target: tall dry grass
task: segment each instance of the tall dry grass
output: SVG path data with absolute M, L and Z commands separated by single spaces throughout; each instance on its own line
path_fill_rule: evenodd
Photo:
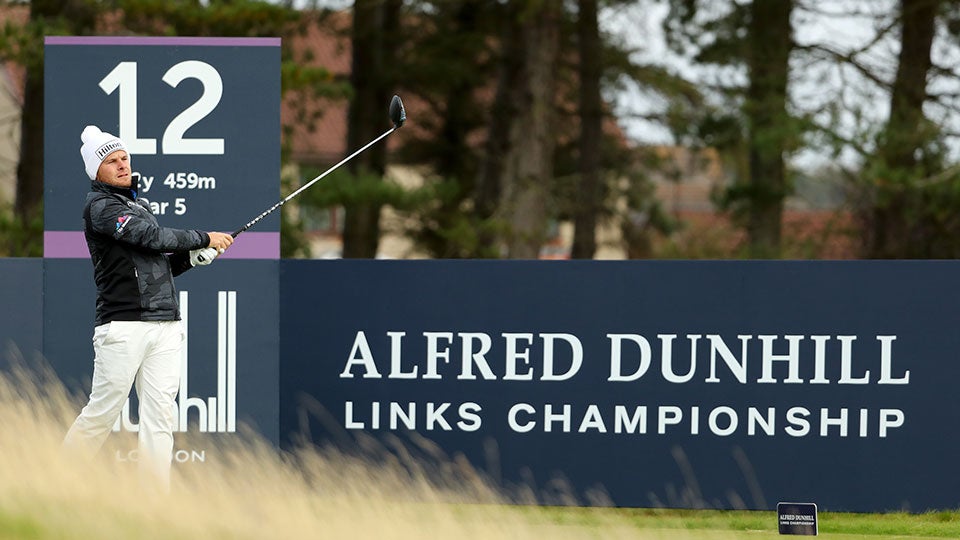
M 48 370 L 24 369 L 22 365 L 0 372 L 0 538 L 343 538 L 347 539 L 478 538 L 677 538 L 676 533 L 640 530 L 613 517 L 591 519 L 589 523 L 558 519 L 558 514 L 510 504 L 466 464 L 455 461 L 428 468 L 399 457 L 372 462 L 333 451 L 305 450 L 294 455 L 281 454 L 251 433 L 217 449 L 217 458 L 197 466 L 175 467 L 171 493 L 166 495 L 141 484 L 134 467 L 116 461 L 109 450 L 102 451 L 94 461 L 81 461 L 60 449 L 63 435 L 82 405 L 82 396 L 71 396 Z M 108 444 L 132 443 L 113 434 Z

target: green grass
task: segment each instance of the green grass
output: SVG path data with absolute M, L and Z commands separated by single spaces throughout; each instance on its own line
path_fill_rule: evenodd
M 451 532 L 472 531 L 482 538 L 497 537 L 504 532 L 503 528 L 488 530 L 491 518 L 515 526 L 520 538 L 537 538 L 536 530 L 543 531 L 543 538 L 612 538 L 658 540 L 784 540 L 789 537 L 778 535 L 775 511 L 739 511 L 516 506 L 493 504 L 441 504 L 446 510 L 430 509 L 425 519 L 428 523 L 439 513 L 450 513 L 460 525 Z M 103 533 L 112 538 L 139 537 L 188 538 L 199 530 L 208 537 L 227 538 L 256 537 L 211 527 L 192 530 L 186 523 L 185 532 L 168 522 L 146 534 L 142 533 L 151 526 L 149 514 L 136 512 L 126 515 L 115 507 L 94 520 L 106 519 L 110 524 L 105 531 L 89 522 L 76 524 L 69 516 L 60 516 L 49 500 L 42 500 L 31 506 L 35 511 L 23 513 L 0 511 L 0 539 L 101 538 Z M 822 512 L 818 515 L 820 537 L 841 540 L 960 538 L 960 512 L 934 512 L 919 514 L 896 513 L 870 514 Z M 357 527 L 357 538 L 371 538 L 368 523 Z M 410 525 L 397 538 L 415 538 L 417 533 L 409 534 Z M 378 538 L 383 531 L 376 528 Z M 69 511 L 78 511 L 68 504 Z
M 692 532 L 703 531 L 738 533 L 731 538 L 764 538 L 763 532 L 783 538 L 789 538 L 778 534 L 776 511 L 744 511 L 584 508 L 551 507 L 547 508 L 528 508 L 528 512 L 542 512 L 554 523 L 588 527 L 600 527 L 614 520 L 622 521 L 637 529 Z M 877 514 L 859 513 L 819 512 L 818 525 L 820 536 L 835 538 L 960 538 L 960 511 L 911 514 L 898 512 Z
M 43 533 L 43 526 L 35 520 L 35 518 L 19 515 L 11 515 L 4 512 L 0 511 L 0 538 L 33 539 L 40 539 L 45 537 Z

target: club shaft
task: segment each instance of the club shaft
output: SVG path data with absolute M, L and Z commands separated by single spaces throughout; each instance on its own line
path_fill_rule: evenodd
M 245 231 L 303 191 L 335 170 L 350 160 L 387 136 L 398 128 L 394 127 L 386 131 L 375 139 L 371 141 L 313 179 L 265 211 L 232 234 L 234 238 Z

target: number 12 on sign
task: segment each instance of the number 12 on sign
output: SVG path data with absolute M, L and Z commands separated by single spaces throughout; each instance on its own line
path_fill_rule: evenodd
M 199 99 L 185 109 L 170 121 L 163 133 L 162 154 L 211 155 L 224 155 L 224 138 L 184 138 L 185 132 L 212 112 L 220 102 L 223 92 L 223 84 L 219 73 L 213 66 L 201 61 L 189 60 L 176 63 L 162 76 L 162 81 L 175 88 L 185 79 L 197 79 L 202 85 L 203 91 Z M 119 137 L 125 141 L 131 154 L 142 155 L 155 155 L 157 151 L 156 138 L 139 138 L 137 119 L 137 62 L 121 62 L 100 81 L 99 86 L 108 95 L 118 90 L 119 100 Z

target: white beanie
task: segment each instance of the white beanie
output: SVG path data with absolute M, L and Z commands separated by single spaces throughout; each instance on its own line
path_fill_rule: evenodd
M 119 150 L 127 151 L 126 146 L 123 141 L 111 134 L 101 131 L 97 126 L 89 125 L 84 128 L 81 135 L 82 145 L 80 151 L 84 164 L 86 172 L 91 180 L 95 179 L 100 165 L 105 158 L 112 153 Z

